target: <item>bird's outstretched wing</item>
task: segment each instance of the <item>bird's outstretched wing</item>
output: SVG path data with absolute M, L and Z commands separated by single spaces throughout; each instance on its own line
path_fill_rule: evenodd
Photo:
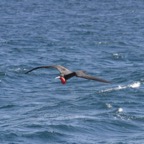
M 71 73 L 71 71 L 64 67 L 60 65 L 52 65 L 50 66 L 42 66 L 36 67 L 26 72 L 25 74 L 27 74 L 32 71 L 43 68 L 53 68 L 57 69 L 60 73 L 66 75 L 70 73 Z
M 99 78 L 86 74 L 84 71 L 76 71 L 75 73 L 77 77 L 79 77 L 83 78 L 97 81 L 107 83 L 111 83 L 109 81 Z

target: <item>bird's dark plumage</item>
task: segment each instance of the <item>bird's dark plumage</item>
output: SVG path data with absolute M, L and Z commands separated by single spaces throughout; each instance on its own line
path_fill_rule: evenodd
M 43 68 L 53 68 L 57 69 L 60 73 L 65 75 L 71 73 L 71 71 L 64 67 L 60 65 L 53 65 L 49 66 L 44 66 L 36 67 L 26 72 L 26 74 L 34 70 L 40 69 Z
M 67 80 L 73 77 L 74 76 L 83 78 L 97 81 L 107 83 L 111 83 L 109 81 L 99 78 L 86 74 L 85 72 L 81 70 L 74 72 L 73 72 L 66 68 L 60 65 L 53 65 L 49 66 L 44 66 L 36 67 L 26 72 L 26 74 L 27 74 L 32 71 L 43 68 L 53 68 L 57 69 L 60 73 L 60 77 L 62 77 L 66 80 Z

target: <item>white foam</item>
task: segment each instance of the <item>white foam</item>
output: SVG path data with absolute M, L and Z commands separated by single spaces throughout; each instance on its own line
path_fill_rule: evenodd
M 118 108 L 118 110 L 116 110 L 120 113 L 123 112 L 123 108 Z
M 112 108 L 112 105 L 107 103 L 106 104 L 107 108 Z
M 116 87 L 111 88 L 99 91 L 102 92 L 108 92 L 120 90 L 128 88 L 132 88 L 135 89 L 140 87 L 141 85 L 141 83 L 139 82 L 134 82 L 134 83 L 127 85 L 119 85 Z
M 103 92 L 107 92 L 119 90 L 127 88 L 125 87 L 127 86 L 122 86 L 120 85 L 116 87 L 103 90 L 100 91 Z
M 138 88 L 142 85 L 141 84 L 140 82 L 136 82 L 134 83 L 129 85 L 130 88 Z

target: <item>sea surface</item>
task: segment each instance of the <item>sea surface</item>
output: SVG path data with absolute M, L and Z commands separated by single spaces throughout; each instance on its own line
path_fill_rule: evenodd
M 144 144 L 144 0 L 46 0 L 1 0 L 0 3 L 0 144 Z M 73 71 L 78 70 L 83 70 L 94 76 L 109 80 L 112 84 L 107 84 L 75 77 L 71 79 L 64 85 L 55 77 L 59 75 L 58 71 L 54 69 L 40 69 L 27 74 L 25 72 L 35 67 L 44 65 L 62 65 Z

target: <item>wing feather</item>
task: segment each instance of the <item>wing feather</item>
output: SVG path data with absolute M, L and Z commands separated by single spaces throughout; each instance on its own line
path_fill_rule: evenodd
M 64 67 L 60 65 L 51 65 L 49 66 L 42 66 L 36 67 L 26 72 L 25 74 L 29 74 L 28 73 L 38 69 L 45 68 L 53 68 L 57 69 L 60 73 L 65 75 L 71 73 L 71 71 Z
M 75 72 L 77 77 L 79 77 L 83 78 L 97 81 L 107 83 L 111 83 L 109 81 L 99 78 L 86 74 L 84 71 L 79 71 Z

